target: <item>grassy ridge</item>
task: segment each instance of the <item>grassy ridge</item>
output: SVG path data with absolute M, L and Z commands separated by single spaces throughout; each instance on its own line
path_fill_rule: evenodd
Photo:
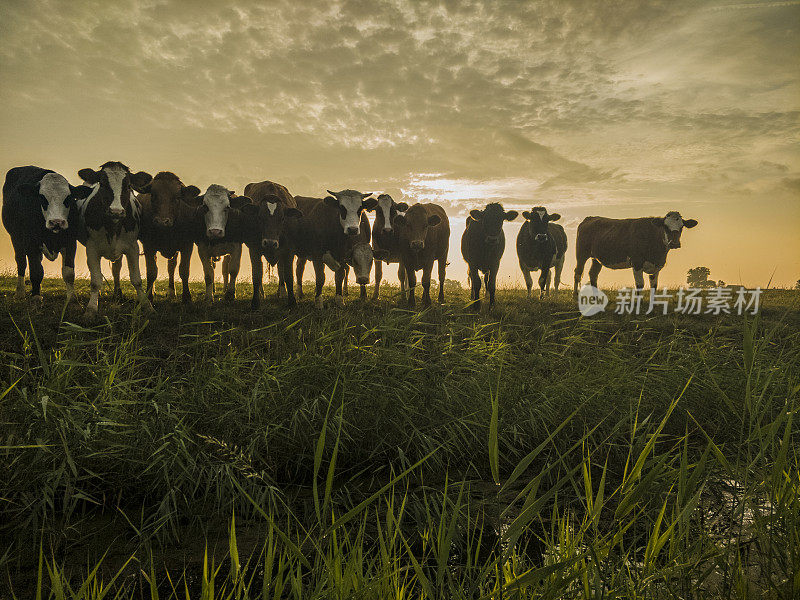
M 166 598 L 181 576 L 193 594 L 209 590 L 210 563 L 225 565 L 216 582 L 237 597 L 270 597 L 279 588 L 290 597 L 478 597 L 505 589 L 505 597 L 626 595 L 687 598 L 695 588 L 711 597 L 786 596 L 800 581 L 792 578 L 800 556 L 796 417 L 800 356 L 798 293 L 768 291 L 758 323 L 735 316 L 579 317 L 568 293 L 545 302 L 528 301 L 520 290 L 500 290 L 495 312 L 470 313 L 465 291 L 449 294 L 446 305 L 415 313 L 398 307 L 390 286 L 381 302 L 316 311 L 308 300 L 291 313 L 273 300 L 255 314 L 248 309 L 248 285 L 242 285 L 236 303 L 186 307 L 161 301 L 149 321 L 137 316 L 130 301 L 118 306 L 101 297 L 101 312 L 109 319 L 92 327 L 78 326 L 80 308 L 68 306 L 62 321 L 60 283 L 47 279 L 42 310 L 10 300 L 14 279 L 0 280 L 5 298 L 1 321 L 0 470 L 9 474 L 0 489 L 5 580 L 16 596 L 39 580 L 58 597 L 58 584 L 98 586 L 87 570 L 110 551 L 98 572 L 131 595 L 151 584 Z M 203 542 L 212 541 L 203 576 Z

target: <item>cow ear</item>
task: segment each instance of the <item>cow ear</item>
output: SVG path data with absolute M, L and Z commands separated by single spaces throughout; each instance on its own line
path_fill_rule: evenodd
M 325 204 L 334 208 L 338 208 L 339 204 L 339 203 L 338 199 L 334 196 L 326 196 L 324 199 Z
M 371 192 L 369 193 L 361 193 L 361 196 L 362 200 L 363 200 L 374 194 Z
M 140 193 L 144 193 L 143 190 L 152 180 L 152 176 L 144 171 L 141 171 L 130 175 L 130 179 L 131 187 L 136 191 Z
M 404 202 L 400 202 L 395 204 L 395 209 L 399 212 L 406 212 L 409 208 L 408 204 Z
M 189 200 L 196 197 L 200 195 L 200 190 L 196 186 L 190 185 L 182 188 L 181 192 L 181 196 L 184 201 Z M 148 186 L 144 186 L 147 188 L 150 187 L 149 183 Z
M 38 195 L 40 192 L 40 183 L 23 183 L 18 186 L 18 189 L 22 192 L 30 194 L 34 194 Z
M 519 213 L 518 212 L 514 210 L 509 210 L 511 211 L 506 211 L 504 219 L 507 221 L 512 221 L 516 219 Z
M 373 250 L 373 255 L 374 259 L 381 261 L 383 261 L 389 258 L 389 252 L 386 250 L 380 249 L 376 249 L 378 250 Z
M 252 203 L 244 204 L 241 208 L 241 212 L 246 215 L 252 217 L 257 216 L 258 212 L 258 204 Z
M 249 204 L 254 204 L 251 198 L 247 196 L 229 196 L 230 206 L 236 209 L 240 209 Z
M 470 211 L 470 216 L 476 221 L 480 221 L 483 214 L 483 212 L 477 209 L 474 209 Z
M 362 200 L 362 207 L 365 209 L 370 211 L 375 209 L 378 205 L 378 201 L 374 198 L 368 198 L 370 199 Z M 362 196 L 363 198 L 363 193 Z
M 527 211 L 523 211 L 522 214 L 524 219 L 529 220 L 530 220 L 531 216 L 531 212 Z
M 334 198 L 338 198 L 338 197 L 337 193 L 330 190 L 325 190 L 327 191 L 329 195 L 333 196 Z
M 429 226 L 435 226 L 439 224 L 441 220 L 439 216 L 434 214 L 435 215 L 430 215 L 427 222 Z
M 548 215 L 548 221 L 550 222 L 559 220 L 561 217 L 561 215 L 557 213 L 553 213 Z
M 150 194 L 151 192 L 151 183 L 148 183 L 148 184 L 144 186 L 139 190 L 137 191 L 141 194 Z
M 394 219 L 393 222 L 394 225 L 400 225 L 402 226 L 406 224 L 406 219 L 405 215 L 401 214 L 397 214 Z
M 298 208 L 290 207 L 285 210 L 285 216 L 291 218 L 300 218 L 303 216 L 302 212 Z
M 695 227 L 698 223 L 698 221 L 694 219 L 689 219 L 687 220 L 683 220 L 683 226 L 687 228 L 691 228 Z
M 89 196 L 92 192 L 94 188 L 87 186 L 70 186 L 71 195 L 75 200 L 84 199 Z
M 90 184 L 94 184 L 98 183 L 100 179 L 100 175 L 99 171 L 95 171 L 90 168 L 85 168 L 78 171 L 78 176 L 83 180 Z

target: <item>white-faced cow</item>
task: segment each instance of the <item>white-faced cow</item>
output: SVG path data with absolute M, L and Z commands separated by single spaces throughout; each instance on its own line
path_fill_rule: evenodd
M 415 307 L 416 270 L 423 269 L 422 284 L 423 288 L 422 302 L 425 307 L 431 304 L 430 293 L 431 274 L 434 260 L 438 262 L 439 286 L 438 303 L 444 303 L 444 288 L 450 232 L 449 221 L 443 208 L 435 204 L 417 204 L 412 206 L 402 215 L 396 215 L 392 226 L 398 228 L 399 252 L 401 262 L 405 268 L 409 291 L 408 306 Z
M 576 297 L 586 260 L 592 258 L 589 275 L 591 285 L 597 288 L 597 277 L 603 266 L 613 269 L 632 268 L 637 289 L 644 288 L 643 272 L 649 275 L 651 289 L 656 289 L 659 271 L 664 267 L 669 249 L 681 248 L 680 238 L 683 228 L 694 228 L 698 222 L 693 219 L 684 220 L 678 211 L 670 211 L 663 217 L 652 217 L 619 219 L 591 216 L 583 220 L 577 229 L 576 250 L 577 265 L 575 269 L 574 292 Z
M 204 273 L 205 285 L 205 302 L 212 303 L 214 295 L 214 273 L 216 261 L 223 257 L 222 270 L 225 300 L 232 301 L 235 297 L 235 285 L 241 262 L 242 246 L 247 228 L 246 220 L 241 211 L 244 206 L 251 203 L 251 198 L 244 196 L 237 196 L 222 185 L 212 184 L 207 189 L 205 193 L 197 199 L 199 219 L 196 241 Z
M 140 236 L 145 257 L 148 299 L 153 302 L 153 289 L 158 273 L 156 255 L 159 251 L 169 262 L 169 277 L 168 298 L 175 299 L 174 266 L 180 252 L 180 265 L 179 272 L 182 283 L 182 300 L 185 304 L 191 301 L 189 286 L 190 262 L 196 236 L 197 206 L 189 203 L 196 199 L 201 190 L 194 186 L 185 186 L 175 173 L 168 172 L 160 172 L 153 178 L 152 182 L 143 188 L 144 193 L 138 196 L 142 209 Z
M 560 219 L 560 215 L 556 213 L 548 214 L 547 209 L 543 207 L 535 207 L 529 211 L 523 211 L 523 216 L 526 220 L 518 234 L 516 244 L 520 268 L 526 283 L 528 297 L 530 298 L 533 284 L 530 271 L 542 270 L 538 280 L 540 291 L 540 299 L 549 294 L 551 274 L 550 269 L 554 267 L 554 288 L 558 292 L 567 246 L 567 238 L 563 227 L 553 222 Z
M 503 224 L 507 221 L 513 221 L 518 215 L 517 210 L 505 211 L 500 203 L 490 203 L 482 210 L 472 210 L 467 220 L 465 230 L 461 240 L 461 249 L 463 258 L 468 265 L 471 288 L 471 298 L 475 310 L 480 310 L 480 293 L 481 281 L 479 272 L 483 272 L 490 308 L 494 305 L 495 300 L 496 280 L 500 262 L 505 246 L 505 236 L 503 230 Z
M 356 281 L 361 287 L 361 298 L 366 300 L 366 290 L 375 256 L 369 242 L 370 238 L 369 222 L 364 211 L 374 206 L 375 199 L 363 200 L 364 194 L 348 190 L 344 192 L 352 192 L 351 197 L 358 197 L 361 207 L 356 207 L 355 212 L 359 215 L 357 233 L 353 234 L 343 213 L 342 204 L 334 197 L 321 198 L 296 197 L 297 205 L 303 215 L 298 222 L 296 254 L 298 258 L 297 267 L 297 279 L 301 281 L 306 260 L 312 260 L 315 271 L 315 305 L 322 309 L 323 303 L 321 295 L 325 279 L 325 265 L 334 270 L 336 289 L 335 301 L 340 307 L 344 304 L 342 287 L 346 274 L 346 265 L 352 266 L 356 277 Z M 353 210 L 354 203 L 349 208 Z
M 374 209 L 376 214 L 372 229 L 372 247 L 374 252 L 382 253 L 385 257 L 383 261 L 375 259 L 375 282 L 373 299 L 378 299 L 382 273 L 382 262 L 391 263 L 399 263 L 398 276 L 401 288 L 401 294 L 404 298 L 406 276 L 404 266 L 400 263 L 399 240 L 397 229 L 393 225 L 396 216 L 408 210 L 408 204 L 404 202 L 395 202 L 391 195 L 384 193 L 377 196 L 377 204 Z
M 102 165 L 99 170 L 81 169 L 78 175 L 95 189 L 86 199 L 77 201 L 81 224 L 78 240 L 86 246 L 87 262 L 91 279 L 90 298 L 86 310 L 87 318 L 97 315 L 100 289 L 102 283 L 101 258 L 105 258 L 114 262 L 124 255 L 127 261 L 131 283 L 135 289 L 140 303 L 146 311 L 152 311 L 152 306 L 143 288 L 139 264 L 139 247 L 138 238 L 140 226 L 141 208 L 133 192 L 141 192 L 152 179 L 151 175 L 145 172 L 131 173 L 128 167 L 119 162 L 111 161 Z
M 248 247 L 252 266 L 253 292 L 251 307 L 257 310 L 262 293 L 263 281 L 262 255 L 270 265 L 277 265 L 279 278 L 278 295 L 280 296 L 282 288 L 286 290 L 288 307 L 293 307 L 296 303 L 293 287 L 292 262 L 295 252 L 295 242 L 297 222 L 301 215 L 294 198 L 285 186 L 269 181 L 248 184 L 245 189 L 245 195 L 252 199 L 252 203 L 243 207 L 249 228 L 245 241 Z
M 43 255 L 52 261 L 61 253 L 62 259 L 62 274 L 66 287 L 67 303 L 74 296 L 74 261 L 76 250 L 78 216 L 75 209 L 77 200 L 85 198 L 93 189 L 83 186 L 75 187 L 70 185 L 65 178 L 54 171 L 33 166 L 14 167 L 7 173 L 3 189 L 2 221 L 11 238 L 17 267 L 17 284 L 15 296 L 21 300 L 25 295 L 25 282 L 26 262 L 29 269 L 32 288 L 32 300 L 40 304 L 42 300 L 40 289 L 44 274 L 42 263 Z

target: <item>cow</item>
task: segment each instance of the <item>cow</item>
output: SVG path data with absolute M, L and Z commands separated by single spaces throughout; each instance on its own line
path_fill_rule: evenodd
M 278 293 L 280 297 L 283 282 L 286 291 L 288 308 L 297 305 L 293 289 L 292 262 L 294 255 L 295 238 L 298 220 L 302 215 L 294 198 L 285 186 L 269 181 L 248 184 L 245 188 L 245 196 L 250 197 L 253 202 L 243 207 L 250 228 L 245 241 L 248 247 L 252 266 L 253 292 L 250 308 L 255 309 L 259 307 L 263 286 L 263 271 L 261 257 L 265 257 L 270 265 L 277 265 L 279 278 Z
M 669 250 L 681 248 L 680 238 L 683 228 L 694 228 L 698 222 L 694 219 L 684 220 L 678 211 L 670 211 L 663 217 L 652 217 L 616 219 L 594 216 L 585 218 L 578 227 L 576 242 L 576 266 L 573 292 L 576 297 L 586 261 L 592 257 L 589 275 L 591 285 L 597 288 L 597 277 L 603 266 L 613 269 L 632 268 L 637 290 L 644 287 L 643 272 L 649 275 L 651 290 L 656 289 L 660 270 L 664 267 Z
M 396 203 L 391 195 L 383 193 L 377 197 L 377 204 L 374 209 L 376 215 L 372 229 L 372 246 L 374 252 L 385 253 L 386 257 L 384 261 L 388 264 L 393 263 L 399 263 L 398 276 L 401 288 L 401 296 L 405 298 L 405 269 L 400 261 L 398 236 L 397 229 L 392 226 L 397 215 L 408 210 L 408 204 L 404 202 Z M 378 300 L 379 292 L 382 275 L 382 260 L 375 259 L 375 282 L 373 299 Z
M 518 214 L 517 210 L 505 211 L 500 203 L 490 203 L 482 210 L 471 210 L 466 223 L 466 227 L 461 239 L 461 249 L 463 257 L 468 266 L 471 285 L 471 298 L 475 310 L 480 310 L 480 291 L 481 283 L 479 271 L 483 273 L 490 308 L 494 306 L 495 301 L 496 279 L 500 262 L 505 246 L 505 236 L 503 230 L 503 222 L 516 220 Z
M 224 296 L 227 302 L 235 299 L 235 284 L 240 266 L 242 251 L 242 245 L 251 226 L 247 224 L 247 218 L 242 213 L 243 207 L 252 203 L 251 198 L 244 196 L 236 196 L 234 192 L 218 184 L 211 184 L 203 194 L 194 201 L 197 206 L 196 230 L 195 239 L 204 273 L 205 287 L 204 301 L 208 304 L 214 303 L 214 274 L 216 261 L 222 258 L 223 284 Z
M 364 200 L 365 194 L 351 190 L 347 190 L 338 193 L 353 198 L 358 197 L 360 205 L 353 202 L 342 203 L 339 197 L 329 196 L 324 199 L 296 196 L 298 206 L 303 214 L 299 222 L 296 253 L 298 258 L 297 267 L 297 279 L 301 282 L 306 260 L 312 260 L 315 271 L 315 304 L 318 309 L 324 307 L 321 295 L 325 279 L 325 265 L 334 270 L 336 288 L 335 301 L 340 307 L 344 304 L 342 287 L 346 274 L 346 265 L 352 265 L 356 277 L 356 281 L 361 287 L 361 298 L 366 300 L 366 287 L 375 256 L 369 242 L 370 238 L 370 226 L 365 211 L 375 206 L 375 199 Z M 353 235 L 348 216 L 344 214 L 345 210 L 353 210 L 358 216 L 358 225 L 357 233 Z M 345 204 L 349 209 L 342 209 Z
M 122 162 L 108 161 L 97 170 L 89 168 L 81 169 L 78 173 L 79 177 L 93 186 L 94 190 L 84 199 L 77 202 L 80 219 L 78 239 L 86 247 L 87 261 L 91 279 L 90 296 L 85 315 L 88 319 L 97 315 L 100 289 L 102 284 L 101 257 L 116 262 L 122 255 L 126 257 L 131 282 L 137 293 L 138 301 L 145 311 L 152 312 L 152 306 L 143 288 L 139 265 L 139 245 L 138 238 L 140 226 L 141 206 L 132 191 L 141 193 L 153 176 L 143 171 L 133 173 Z
M 60 253 L 62 257 L 62 275 L 66 288 L 66 303 L 74 296 L 74 264 L 77 242 L 77 222 L 76 203 L 90 194 L 92 189 L 85 186 L 73 186 L 61 175 L 51 170 L 33 166 L 14 167 L 7 172 L 3 188 L 2 221 L 11 238 L 17 269 L 17 283 L 15 297 L 20 300 L 26 295 L 25 282 L 26 262 L 29 269 L 32 289 L 32 300 L 41 305 L 42 298 L 40 289 L 44 274 L 42 263 L 43 255 L 53 262 Z
M 449 221 L 444 209 L 435 204 L 418 204 L 413 205 L 403 215 L 397 214 L 392 225 L 398 228 L 398 251 L 401 263 L 405 268 L 408 287 L 408 306 L 413 308 L 415 304 L 416 270 L 423 269 L 422 284 L 423 288 L 422 302 L 425 307 L 431 304 L 430 293 L 431 274 L 434 260 L 438 262 L 439 284 L 438 303 L 444 303 L 444 285 L 450 232 Z
M 551 275 L 550 268 L 554 267 L 554 288 L 558 292 L 567 246 L 567 239 L 566 234 L 562 226 L 553 222 L 560 219 L 560 215 L 556 213 L 548 214 L 547 209 L 540 206 L 522 213 L 525 220 L 517 236 L 516 245 L 520 268 L 526 283 L 528 299 L 531 297 L 533 283 L 530 271 L 542 270 L 538 280 L 540 289 L 540 300 L 549 294 Z
M 179 272 L 182 283 L 182 302 L 187 303 L 192 302 L 189 287 L 190 262 L 195 242 L 198 212 L 197 206 L 191 203 L 201 194 L 197 186 L 185 186 L 176 174 L 167 171 L 158 173 L 148 185 L 143 188 L 144 193 L 137 197 L 142 207 L 141 226 L 139 235 L 145 258 L 148 299 L 153 302 L 153 289 L 158 273 L 156 255 L 159 251 L 170 262 L 169 277 L 168 298 L 175 299 L 174 268 L 175 259 L 180 252 L 180 265 Z

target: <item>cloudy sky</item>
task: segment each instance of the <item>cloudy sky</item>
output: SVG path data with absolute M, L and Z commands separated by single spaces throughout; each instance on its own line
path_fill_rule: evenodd
M 452 219 L 451 276 L 464 281 L 459 241 L 467 211 L 493 200 L 519 210 L 542 204 L 562 214 L 570 245 L 564 279 L 571 283 L 575 226 L 585 215 L 626 216 L 664 215 L 670 209 L 699 220 L 700 226 L 684 233 L 683 249 L 671 252 L 662 282 L 682 284 L 689 266 L 709 265 L 713 278 L 746 285 L 789 284 L 800 278 L 800 61 L 800 2 L 618 2 L 578 1 L 529 2 L 370 0 L 309 2 L 49 1 L 0 0 L 0 169 L 29 163 L 55 169 L 77 184 L 77 170 L 114 159 L 150 173 L 171 169 L 188 184 L 220 183 L 241 192 L 247 182 L 268 179 L 286 184 L 294 194 L 319 195 L 326 189 L 386 190 L 406 200 L 441 202 Z M 513 243 L 520 222 L 510 227 L 501 280 L 521 284 Z M 631 284 L 630 271 L 603 271 L 602 284 Z M 0 271 L 12 268 L 10 241 L 0 234 Z

